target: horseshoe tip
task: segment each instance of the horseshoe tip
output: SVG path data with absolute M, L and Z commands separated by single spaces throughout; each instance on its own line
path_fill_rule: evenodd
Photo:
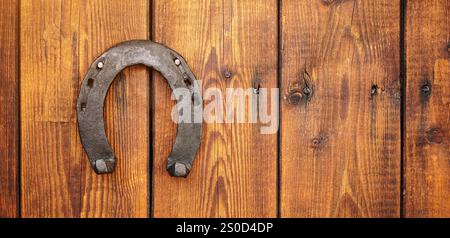
M 96 173 L 98 174 L 102 174 L 109 173 L 113 172 L 113 171 L 115 167 L 115 161 L 113 160 L 109 160 L 100 159 L 96 160 L 94 165 L 93 167 Z
M 167 169 L 170 175 L 174 177 L 184 177 L 186 178 L 190 171 L 189 171 L 188 167 L 184 164 L 179 162 L 172 163 L 174 164 L 169 165 Z

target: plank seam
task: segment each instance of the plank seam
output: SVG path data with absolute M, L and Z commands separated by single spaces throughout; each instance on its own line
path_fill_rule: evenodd
M 407 84 L 406 79 L 407 75 L 406 60 L 406 41 L 405 43 L 406 24 L 407 0 L 400 0 L 400 31 L 399 35 L 400 43 L 400 66 L 401 100 L 400 118 L 401 136 L 401 148 L 400 153 L 401 157 L 400 162 L 400 217 L 402 218 L 406 216 L 405 206 L 404 201 L 405 203 L 405 195 L 404 190 L 406 185 L 405 180 L 405 167 L 406 163 L 405 158 L 405 150 L 406 116 L 406 90 Z
M 147 207 L 148 211 L 147 215 L 150 219 L 154 217 L 154 206 L 153 208 L 154 202 L 153 194 L 154 186 L 153 181 L 154 181 L 153 177 L 154 167 L 154 156 L 153 151 L 154 143 L 153 126 L 155 125 L 152 111 L 154 107 L 154 91 L 152 82 L 153 80 L 153 69 L 149 69 L 149 86 L 148 90 L 149 94 L 148 113 L 149 120 L 148 131 L 149 142 L 148 154 L 149 152 L 148 159 L 149 159 L 148 164 L 148 175 L 147 177 L 148 195 Z M 149 0 L 148 13 L 149 14 L 148 19 L 148 31 L 149 29 L 148 36 L 150 40 L 154 41 L 155 29 L 154 24 L 154 2 L 153 0 Z
M 17 162 L 16 185 L 16 216 L 21 219 L 22 216 L 21 191 L 21 140 L 22 136 L 21 123 L 21 95 L 20 91 L 21 85 L 20 66 L 20 62 L 21 36 L 20 38 L 21 30 L 21 13 L 20 8 L 21 4 L 21 0 L 18 0 L 16 8 L 17 14 L 17 28 L 16 37 L 18 47 L 16 49 L 16 70 L 17 90 L 16 94 L 17 100 L 17 133 L 17 146 L 16 144 L 17 152 Z
M 277 180 L 277 187 L 276 210 L 277 218 L 281 218 L 281 130 L 282 122 L 281 115 L 281 104 L 282 96 L 280 91 L 279 95 L 278 104 L 279 102 L 278 109 L 278 120 L 279 126 L 277 134 L 277 176 L 276 174 Z M 282 23 L 281 19 L 282 15 L 282 0 L 278 0 L 277 3 L 277 62 L 277 86 L 279 90 L 281 89 L 282 77 Z

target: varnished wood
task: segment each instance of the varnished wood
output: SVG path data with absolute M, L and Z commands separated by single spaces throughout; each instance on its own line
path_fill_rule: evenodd
M 138 67 L 126 70 L 120 74 L 111 89 L 107 99 L 105 115 L 108 135 L 118 158 L 118 165 L 114 174 L 99 176 L 91 169 L 80 142 L 77 130 L 75 105 L 80 82 L 92 60 L 113 45 L 122 41 L 136 38 L 143 39 L 148 38 L 148 1 L 143 0 L 135 1 L 131 4 L 121 1 L 76 0 L 72 1 L 52 0 L 22 0 L 21 5 L 21 79 L 22 151 L 22 216 L 27 217 L 146 217 L 148 208 L 148 101 L 148 74 L 144 67 Z
M 281 136 L 281 217 L 400 217 L 400 109 L 401 104 L 399 40 L 400 20 L 400 1 L 381 0 L 369 1 L 360 0 L 352 1 L 306 1 L 284 0 L 281 5 L 282 16 L 281 20 L 282 34 L 282 90 L 284 98 L 281 104 L 282 111 Z
M 107 135 L 116 154 L 117 158 L 116 170 L 112 175 L 98 176 L 91 169 L 88 163 L 84 163 L 85 174 L 83 203 L 81 215 L 89 217 L 148 217 L 149 153 L 148 144 L 150 143 L 149 132 L 149 77 L 148 70 L 143 66 L 137 66 L 124 70 L 115 80 L 106 99 L 105 108 L 105 118 Z M 105 0 L 101 1 L 93 0 L 85 3 L 85 11 L 81 12 L 81 19 L 85 19 L 80 31 L 81 36 L 80 47 L 80 72 L 86 72 L 88 65 L 99 55 L 108 48 L 123 41 L 135 39 L 149 39 L 149 0 L 139 0 L 131 2 L 117 0 Z
M 19 186 L 17 182 L 18 170 L 18 148 L 19 144 L 18 111 L 19 106 L 18 89 L 19 82 L 18 73 L 18 0 L 6 0 L 1 2 L 0 7 L 0 103 L 1 107 L 0 112 L 0 204 L 0 217 L 16 217 L 18 208 L 17 198 Z
M 407 217 L 450 217 L 449 82 L 449 0 L 410 1 L 364 0 L 267 1 L 249 0 L 195 1 L 137 0 L 132 3 L 118 0 L 3 0 L 0 5 L 0 136 L 0 217 L 15 217 L 20 209 L 22 217 L 146 217 L 151 210 L 153 217 L 275 217 L 279 205 L 281 217 L 399 217 L 403 195 L 403 215 Z M 118 76 L 107 97 L 105 115 L 107 134 L 118 158 L 114 174 L 97 176 L 90 167 L 78 136 L 75 105 L 80 83 L 91 62 L 112 45 L 129 39 L 149 39 L 150 31 L 154 40 L 165 44 L 182 54 L 205 89 L 217 86 L 225 96 L 225 88 L 277 88 L 277 61 L 281 62 L 281 112 L 280 146 L 276 134 L 262 135 L 259 130 L 262 124 L 205 124 L 201 148 L 188 179 L 171 178 L 164 168 L 175 138 L 177 126 L 170 120 L 174 102 L 170 102 L 171 91 L 158 73 L 154 74 L 150 85 L 148 71 L 139 65 L 128 69 Z M 402 105 L 401 62 L 406 76 L 404 100 Z M 405 3 L 405 32 L 401 32 L 401 2 Z M 401 124 L 404 130 L 403 165 L 401 169 Z M 149 166 L 149 149 L 153 145 L 153 167 Z M 277 156 L 280 160 L 280 180 L 277 181 Z M 280 182 L 280 199 L 277 205 L 277 182 Z M 22 207 L 18 207 L 19 186 Z M 17 173 L 19 154 L 21 171 Z M 405 50 L 399 48 L 403 39 Z M 404 118 L 400 116 L 403 104 Z M 403 185 L 400 177 L 403 168 Z
M 187 179 L 174 179 L 169 177 L 165 169 L 165 162 L 175 138 L 176 128 L 170 117 L 174 103 L 165 103 L 170 97 L 171 91 L 159 75 L 155 74 L 154 86 L 153 111 L 154 162 L 153 169 L 153 213 L 155 217 L 276 217 L 276 169 L 277 147 L 276 134 L 262 136 L 259 131 L 261 124 L 224 124 L 216 123 L 204 125 L 202 144 L 191 173 Z M 225 88 L 251 88 L 258 79 L 262 88 L 276 88 L 277 1 L 171 1 L 155 0 L 153 4 L 153 37 L 155 41 L 163 43 L 173 48 L 186 58 L 197 78 L 202 81 L 204 90 L 213 87 L 219 88 L 225 97 Z M 224 76 L 227 70 L 230 74 L 228 78 Z
M 450 0 L 436 0 L 428 1 L 412 0 L 407 2 L 406 10 L 406 68 L 407 72 L 406 89 L 406 109 L 405 118 L 406 122 L 405 149 L 405 162 L 404 213 L 406 217 L 450 217 L 450 98 L 450 63 L 449 59 L 450 49 Z

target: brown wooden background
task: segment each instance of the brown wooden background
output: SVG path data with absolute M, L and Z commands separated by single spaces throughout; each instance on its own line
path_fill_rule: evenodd
M 133 0 L 1 0 L 0 8 L 0 217 L 442 217 L 450 217 L 450 66 L 450 0 L 444 0 L 197 0 Z M 164 167 L 177 130 L 170 118 L 173 102 L 169 100 L 171 91 L 159 74 L 138 66 L 127 69 L 117 77 L 107 99 L 106 116 L 108 136 L 119 159 L 115 174 L 97 176 L 91 169 L 78 137 L 75 107 L 81 80 L 92 60 L 114 44 L 131 39 L 149 39 L 166 44 L 184 56 L 204 88 L 250 87 L 281 88 L 281 128 L 278 134 L 261 136 L 258 124 L 205 124 L 202 143 L 194 168 L 188 179 L 175 179 L 168 176 Z

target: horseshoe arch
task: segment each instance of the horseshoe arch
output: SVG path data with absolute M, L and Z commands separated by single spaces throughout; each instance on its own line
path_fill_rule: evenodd
M 93 62 L 82 83 L 77 103 L 77 115 L 79 132 L 82 144 L 88 156 L 92 168 L 99 174 L 110 173 L 114 171 L 116 158 L 105 133 L 103 111 L 105 98 L 109 88 L 117 74 L 129 66 L 143 64 L 160 72 L 166 80 L 173 91 L 177 89 L 185 89 L 189 91 L 192 102 L 191 113 L 192 117 L 201 118 L 203 101 L 198 84 L 194 75 L 189 68 L 185 60 L 176 52 L 160 44 L 146 40 L 135 40 L 121 43 L 109 49 Z M 176 139 L 167 162 L 167 169 L 171 176 L 178 177 L 186 177 L 192 169 L 192 164 L 200 144 L 201 137 L 202 123 L 191 120 L 191 122 L 179 122 Z

